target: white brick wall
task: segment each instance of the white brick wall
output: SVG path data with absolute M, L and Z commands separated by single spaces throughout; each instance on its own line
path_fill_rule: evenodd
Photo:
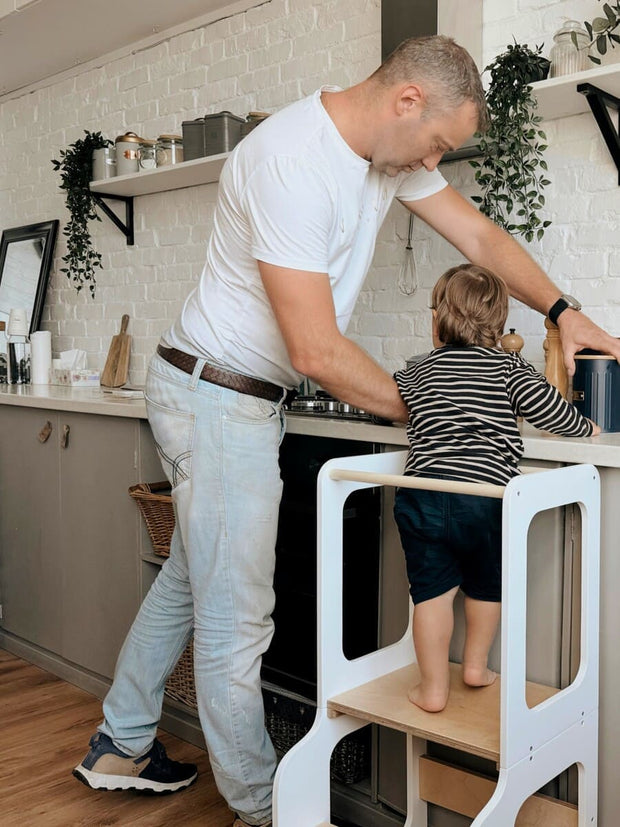
M 272 111 L 328 82 L 348 87 L 369 74 L 380 60 L 380 0 L 273 0 L 264 4 L 14 99 L 0 102 L 0 227 L 8 227 L 54 218 L 66 221 L 63 199 L 50 159 L 88 128 L 112 138 L 128 129 L 149 137 L 181 130 L 181 121 L 226 108 L 241 115 L 253 109 Z M 65 245 L 60 235 L 42 326 L 52 331 L 54 351 L 77 347 L 87 350 L 89 366 L 102 368 L 110 338 L 117 330 L 122 313 L 130 313 L 133 341 L 130 381 L 143 383 L 147 362 L 161 331 L 169 325 L 201 272 L 206 241 L 212 221 L 216 184 L 138 198 L 135 202 L 136 244 L 132 248 L 106 218 L 91 225 L 95 243 L 104 258 L 94 301 L 86 290 L 78 295 L 60 271 Z M 551 186 L 545 212 L 554 222 L 541 244 L 528 245 L 532 253 L 564 289 L 580 297 L 594 318 L 620 336 L 620 255 L 618 227 L 620 200 L 616 171 L 590 115 L 547 124 Z M 414 223 L 415 254 L 421 286 L 415 297 L 402 296 L 395 287 L 405 248 L 408 216 L 403 208 L 395 204 L 380 233 L 375 258 L 351 324 L 349 334 L 390 370 L 398 368 L 409 355 L 430 349 L 428 297 L 437 276 L 462 257 L 420 221 Z M 565 17 L 592 18 L 599 4 L 591 0 L 485 0 L 483 54 L 485 64 L 514 37 L 531 45 L 544 41 L 547 54 L 552 34 Z M 542 365 L 543 318 L 520 305 L 511 309 L 510 322 L 526 339 L 525 356 Z M 463 162 L 442 167 L 445 175 L 466 196 L 476 192 L 471 168 Z

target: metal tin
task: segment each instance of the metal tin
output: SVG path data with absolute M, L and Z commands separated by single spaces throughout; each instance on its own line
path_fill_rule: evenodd
M 155 147 L 156 159 L 156 164 L 158 168 L 183 162 L 184 158 L 183 143 L 182 137 L 178 135 L 169 135 L 163 134 L 158 137 Z
M 202 157 L 231 151 L 241 139 L 241 129 L 244 119 L 227 111 L 223 111 L 190 121 L 183 121 L 182 126 L 186 160 L 191 160 Z
M 583 415 L 597 423 L 603 432 L 620 432 L 620 366 L 613 357 L 594 350 L 584 349 L 575 355 L 575 373 L 573 379 L 573 404 Z
M 107 179 L 116 175 L 116 149 L 113 145 L 108 147 L 98 148 L 93 150 L 92 161 L 92 180 L 102 180 Z
M 121 175 L 137 173 L 139 169 L 138 163 L 139 155 L 139 148 L 142 139 L 134 132 L 128 132 L 117 137 L 115 141 L 116 153 L 116 164 L 117 162 L 116 174 Z
M 240 138 L 244 137 L 248 134 L 268 117 L 269 117 L 269 113 L 259 112 L 250 112 L 247 116 L 245 122 L 240 125 Z

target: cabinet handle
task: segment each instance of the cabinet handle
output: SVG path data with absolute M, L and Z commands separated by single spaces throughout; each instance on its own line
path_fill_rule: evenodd
M 61 439 L 61 446 L 63 449 L 67 448 L 69 442 L 70 426 L 66 424 L 63 427 L 63 431 Z
M 51 421 L 48 420 L 39 433 L 38 438 L 41 443 L 45 443 L 49 438 L 52 432 L 53 428 Z

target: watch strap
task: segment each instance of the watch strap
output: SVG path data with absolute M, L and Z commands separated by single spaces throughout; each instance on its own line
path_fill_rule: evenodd
M 573 298 L 569 297 L 570 301 L 563 295 L 553 304 L 548 313 L 548 317 L 553 324 L 557 326 L 557 321 L 562 312 L 568 308 L 579 310 L 581 309 L 579 305 L 575 306 Z
M 548 317 L 553 324 L 557 326 L 557 321 L 559 316 L 563 311 L 569 307 L 568 302 L 562 297 L 561 297 L 553 304 L 548 313 Z

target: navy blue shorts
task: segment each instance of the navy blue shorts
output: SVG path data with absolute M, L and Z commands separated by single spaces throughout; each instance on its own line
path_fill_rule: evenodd
M 468 596 L 477 600 L 501 602 L 502 500 L 498 499 L 433 491 L 401 488 L 396 491 L 394 513 L 405 552 L 410 591 L 414 604 L 434 598 L 458 586 Z

